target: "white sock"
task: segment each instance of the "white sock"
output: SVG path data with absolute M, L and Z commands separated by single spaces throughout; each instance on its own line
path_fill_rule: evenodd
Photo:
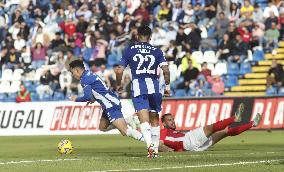
M 140 129 L 141 127 L 141 132 L 147 145 L 147 149 L 152 143 L 151 131 L 151 127 L 149 123 L 148 122 L 144 122 L 143 124 L 142 122 Z
M 158 152 L 160 137 L 160 126 L 156 127 L 151 127 L 152 141 L 152 142 L 154 145 L 155 152 Z
M 139 141 L 143 141 L 144 142 L 145 141 L 143 136 L 142 133 L 141 133 L 135 129 L 132 128 L 128 126 L 126 135 L 135 139 Z

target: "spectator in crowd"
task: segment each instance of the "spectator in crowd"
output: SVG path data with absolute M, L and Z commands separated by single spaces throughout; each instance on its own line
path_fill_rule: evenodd
M 231 55 L 231 53 L 233 46 L 232 42 L 229 38 L 229 35 L 228 34 L 224 34 L 223 39 L 218 46 L 218 53 L 217 51 L 216 56 L 219 60 L 224 61 L 222 60 L 227 61 L 229 56 Z
M 236 62 L 240 63 L 244 61 L 247 57 L 249 47 L 248 44 L 242 41 L 242 38 L 240 34 L 237 34 L 236 37 L 236 42 L 235 40 L 234 45 L 232 49 L 232 55 L 228 60 L 231 62 Z
M 216 76 L 210 77 L 207 78 L 209 83 L 212 85 L 212 93 L 210 94 L 215 95 L 223 95 L 225 89 L 225 85 L 223 81 L 221 79 L 219 75 L 214 75 Z
M 241 17 L 245 18 L 243 17 L 248 16 L 250 17 L 248 18 L 252 18 L 253 13 L 254 9 L 254 7 L 250 4 L 250 0 L 244 0 L 244 4 L 240 10 L 240 13 Z
M 31 51 L 29 47 L 30 46 L 24 46 L 21 51 L 20 58 L 20 63 L 23 64 L 22 68 L 23 68 L 25 72 L 29 72 L 31 70 L 29 70 L 31 63 L 32 65 Z
M 273 2 L 272 0 L 269 0 L 268 5 L 269 6 L 265 7 L 263 17 L 265 18 L 269 18 L 267 17 L 271 16 L 271 12 L 273 12 L 274 16 L 278 17 L 279 16 L 279 12 L 276 6 Z
M 40 99 L 42 99 L 44 95 L 44 94 L 51 95 L 53 94 L 53 92 L 50 86 L 51 81 L 52 83 L 52 78 L 51 74 L 49 70 L 45 70 L 44 72 L 43 70 L 42 76 L 40 78 L 40 84 L 36 89 L 37 94 L 38 94 Z
M 199 72 L 199 70 L 195 67 L 193 67 L 192 62 L 192 60 L 190 59 L 188 59 L 188 69 L 187 69 L 182 73 L 183 79 L 184 77 L 184 82 L 182 83 L 178 86 L 180 89 L 184 89 L 188 90 L 190 85 L 191 84 L 197 79 Z
M 30 92 L 27 90 L 23 84 L 20 84 L 20 89 L 17 94 L 16 98 L 16 102 L 18 103 L 25 102 L 30 102 L 31 100 Z
M 35 46 L 31 49 L 32 61 L 32 67 L 33 65 L 34 69 L 36 69 L 40 67 L 44 64 L 45 64 L 46 58 L 46 47 L 44 47 L 42 43 L 39 42 L 34 45 Z
M 6 61 L 6 57 L 8 53 L 8 51 L 7 47 L 2 47 L 1 51 L 0 52 L 0 68 L 2 71 L 2 67 L 5 65 Z
M 261 23 L 257 23 L 254 26 L 253 30 L 252 28 L 252 40 L 253 40 L 256 45 L 257 43 L 257 45 L 262 47 L 263 45 L 264 29 L 265 26 Z
M 190 46 L 191 50 L 198 50 L 200 45 L 201 39 L 201 33 L 202 31 L 197 27 L 195 23 L 190 23 L 184 31 L 186 36 L 185 39 L 185 44 L 191 45 Z
M 229 36 L 229 40 L 235 40 L 237 34 L 238 34 L 235 24 L 235 22 L 230 22 L 228 28 L 226 32 Z
M 17 38 L 14 42 L 14 46 L 17 52 L 20 52 L 25 45 L 26 47 L 26 42 L 23 38 L 22 40 L 22 37 L 20 33 L 18 33 Z
M 50 48 L 54 51 L 58 51 L 56 50 L 61 49 L 66 45 L 65 41 L 61 38 L 61 36 L 60 32 L 56 32 L 55 37 L 56 38 L 52 40 L 50 46 Z
M 266 19 L 264 25 L 265 23 L 265 29 L 267 30 L 271 28 L 272 27 L 272 23 L 276 23 L 277 24 L 278 23 L 278 19 L 273 12 L 270 12 L 270 16 L 267 18 Z
M 274 58 L 272 61 L 272 62 L 271 66 L 268 72 L 267 81 L 267 85 L 268 89 L 271 85 L 274 86 L 275 86 L 279 88 L 279 87 L 284 86 L 284 73 L 282 64 L 278 63 L 277 62 Z
M 175 61 L 178 49 L 177 51 L 177 49 L 176 42 L 172 40 L 171 40 L 169 45 L 165 52 L 165 56 L 167 61 Z
M 69 72 L 66 69 L 62 70 L 59 76 L 59 83 L 61 91 L 63 92 L 66 97 L 67 92 L 71 92 L 70 87 L 70 86 L 72 82 L 72 77 L 70 73 L 71 72 Z
M 73 51 L 71 50 L 67 50 L 67 53 L 65 63 L 65 67 L 68 71 L 69 70 L 69 66 L 70 62 L 71 62 L 77 59 L 78 58 L 73 55 Z
M 119 96 L 122 98 L 130 98 L 131 96 L 131 79 L 129 75 L 127 74 L 126 74 L 122 83 L 123 83 L 122 90 Z
M 278 31 L 277 26 L 275 22 L 274 21 L 271 25 L 271 28 L 269 29 L 265 32 L 265 36 L 264 38 L 266 43 L 266 47 L 267 49 L 271 48 L 274 49 L 278 47 L 278 39 L 280 36 L 279 29 Z
M 8 54 L 6 56 L 5 67 L 3 68 L 9 69 L 13 69 L 13 70 L 17 68 L 19 68 L 20 64 L 19 61 L 20 55 L 17 51 L 16 53 L 16 49 L 14 47 L 10 47 L 12 48 L 10 49 Z
M 229 16 L 229 20 L 232 21 L 238 20 L 240 15 L 240 10 L 238 6 L 239 5 L 235 3 L 231 3 L 230 12 Z
M 204 80 L 207 80 L 208 77 L 211 77 L 211 71 L 212 70 L 208 69 L 207 65 L 208 67 L 208 63 L 207 62 L 203 62 L 201 66 L 201 70 L 199 74 L 199 76 L 205 77 L 204 78 Z
M 216 20 L 216 37 L 219 39 L 221 39 L 226 31 L 228 27 L 229 23 L 229 19 L 225 17 L 225 16 L 224 12 L 220 12 L 217 19 Z
M 280 33 L 280 39 L 283 40 L 284 40 L 284 6 L 281 11 L 280 10 L 280 14 L 278 20 L 278 26 Z M 282 4 L 284 5 L 284 3 Z
M 257 22 L 262 23 L 264 19 L 263 16 L 263 10 L 258 6 L 260 5 L 256 4 L 254 5 L 253 20 L 255 22 Z

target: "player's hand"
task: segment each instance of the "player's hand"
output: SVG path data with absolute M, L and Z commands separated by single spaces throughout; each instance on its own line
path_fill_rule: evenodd
M 122 86 L 118 86 L 117 85 L 116 90 L 119 94 L 121 94 L 123 90 Z
M 165 98 L 166 97 L 170 97 L 171 95 L 170 96 L 171 92 L 170 90 L 165 90 L 164 93 Z
M 75 101 L 77 97 L 78 96 L 73 95 L 68 98 L 72 101 Z

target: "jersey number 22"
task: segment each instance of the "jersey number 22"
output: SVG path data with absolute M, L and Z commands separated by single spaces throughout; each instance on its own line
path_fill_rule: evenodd
M 153 66 L 155 62 L 155 57 L 152 55 L 147 55 L 143 56 L 142 54 L 136 54 L 133 58 L 134 61 L 138 61 L 139 62 L 136 70 L 136 74 L 155 74 L 155 69 L 151 69 L 152 65 Z M 145 61 L 147 63 L 148 62 L 150 61 L 149 65 L 147 66 L 149 67 L 142 67 L 142 65 L 143 65 Z

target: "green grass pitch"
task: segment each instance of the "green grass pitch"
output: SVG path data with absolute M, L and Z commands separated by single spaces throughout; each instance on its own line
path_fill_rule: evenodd
M 224 172 L 239 172 L 244 171 L 248 172 L 252 171 L 259 172 L 263 171 L 272 172 L 284 172 L 284 130 L 270 132 L 264 131 L 250 131 L 235 137 L 228 137 L 207 151 L 203 152 L 162 153 L 160 153 L 161 157 L 151 160 L 146 158 L 146 150 L 143 143 L 118 135 L 99 135 L 77 136 L 48 136 L 14 137 L 0 137 L 0 172 L 20 171 L 21 172 L 70 172 L 77 171 L 81 172 L 94 171 L 167 171 L 188 171 L 193 172 L 197 171 Z M 75 149 L 73 155 L 62 156 L 58 154 L 56 148 L 59 141 L 64 138 L 70 139 Z M 265 160 L 277 160 L 267 162 Z M 59 159 L 68 159 L 66 160 L 57 160 Z

